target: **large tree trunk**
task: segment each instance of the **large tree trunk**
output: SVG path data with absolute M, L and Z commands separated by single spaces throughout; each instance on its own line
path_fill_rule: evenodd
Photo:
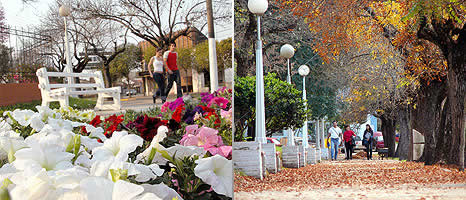
M 406 160 L 410 159 L 409 154 L 410 156 L 410 146 L 412 138 L 412 129 L 410 123 L 410 108 L 406 105 L 405 108 L 400 109 L 398 113 L 398 121 L 400 133 L 399 143 L 397 149 L 398 155 L 401 161 L 402 160 Z
M 388 148 L 388 156 L 390 157 L 394 157 L 395 155 L 395 129 L 396 121 L 395 119 L 391 119 L 390 117 L 383 116 L 381 117 L 382 125 L 382 131 L 384 142 L 384 147 Z
M 419 90 L 417 102 L 417 108 L 413 112 L 413 128 L 423 134 L 425 140 L 423 160 L 428 165 L 434 164 L 440 158 L 435 158 L 436 140 L 435 141 L 436 131 L 436 122 L 438 122 L 440 117 L 439 113 L 441 106 L 442 101 L 445 95 L 445 83 L 441 82 L 435 81 L 428 83 L 425 81 L 421 81 L 421 85 Z
M 465 144 L 464 128 L 465 124 L 464 111 L 466 92 L 466 57 L 464 54 L 466 51 L 466 38 L 462 42 L 465 44 L 459 46 L 464 48 L 455 49 L 451 49 L 447 57 L 448 65 L 448 76 L 447 74 L 448 88 L 447 92 L 448 96 L 448 99 L 450 103 L 451 119 L 452 127 L 451 125 L 453 139 L 451 146 L 457 150 L 452 150 L 450 155 L 452 156 L 450 160 L 451 162 L 456 163 L 464 170 L 464 160 Z

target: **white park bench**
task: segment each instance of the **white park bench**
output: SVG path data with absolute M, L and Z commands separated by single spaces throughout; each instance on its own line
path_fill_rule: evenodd
M 69 96 L 74 95 L 89 95 L 98 94 L 97 101 L 95 108 L 97 110 L 111 109 L 118 110 L 121 108 L 120 97 L 121 88 L 119 87 L 105 88 L 103 80 L 102 73 L 99 71 L 92 73 L 77 73 L 55 72 L 47 72 L 46 68 L 41 68 L 37 70 L 36 74 L 38 78 L 39 84 L 38 86 L 41 92 L 42 100 L 42 106 L 49 106 L 50 102 L 57 101 L 59 102 L 61 107 L 69 106 Z M 73 83 L 75 84 L 63 83 L 52 84 L 48 81 L 50 77 L 63 77 L 65 81 L 69 77 L 73 78 L 78 77 L 94 78 L 95 83 Z M 113 98 L 113 104 L 104 105 L 104 99 L 109 97 Z M 87 90 L 76 90 L 77 88 L 85 89 Z

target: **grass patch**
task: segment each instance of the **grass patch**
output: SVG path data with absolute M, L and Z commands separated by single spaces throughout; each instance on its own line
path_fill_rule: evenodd
M 96 99 L 94 98 L 79 98 L 69 97 L 69 105 L 75 109 L 83 110 L 86 109 L 92 109 L 94 108 L 96 103 Z M 37 112 L 36 106 L 41 105 L 41 100 L 38 100 L 26 103 L 21 103 L 13 105 L 3 106 L 0 107 L 0 116 L 3 116 L 3 112 L 8 111 L 12 111 L 16 109 L 29 109 L 34 111 Z M 55 109 L 60 107 L 59 102 L 54 102 L 50 103 L 50 109 Z

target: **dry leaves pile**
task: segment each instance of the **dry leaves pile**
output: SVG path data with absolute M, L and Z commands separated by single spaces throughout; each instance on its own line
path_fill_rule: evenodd
M 287 191 L 299 191 L 305 189 L 320 189 L 338 187 L 351 187 L 365 185 L 369 185 L 373 187 L 390 188 L 402 184 L 413 184 L 419 186 L 437 184 L 441 184 L 466 183 L 466 172 L 460 172 L 456 169 L 450 166 L 439 166 L 441 165 L 426 166 L 422 163 L 410 162 L 402 162 L 390 160 L 373 160 L 369 161 L 365 160 L 352 160 L 350 161 L 325 162 L 315 165 L 309 165 L 305 167 L 297 169 L 290 169 L 286 168 L 276 174 L 270 174 L 263 180 L 241 175 L 235 172 L 234 182 L 235 192 L 249 192 L 270 190 Z

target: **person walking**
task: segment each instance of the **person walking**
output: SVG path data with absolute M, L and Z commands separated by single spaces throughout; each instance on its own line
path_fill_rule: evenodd
M 177 98 L 182 97 L 181 81 L 180 72 L 178 69 L 177 62 L 177 57 L 178 55 L 176 51 L 176 43 L 172 42 L 170 45 L 169 50 L 164 53 L 163 56 L 163 60 L 166 65 L 166 69 L 168 73 L 168 82 L 167 86 L 165 90 L 166 95 L 167 97 L 173 85 L 173 82 L 176 81 L 177 93 Z
M 333 123 L 333 126 L 329 129 L 327 138 L 330 138 L 331 142 L 330 149 L 331 147 L 331 159 L 333 160 L 337 160 L 338 152 L 339 140 L 341 137 L 342 133 L 341 129 L 337 126 L 337 122 L 335 120 Z
M 356 136 L 356 134 L 351 130 L 349 125 L 346 125 L 345 128 L 345 133 L 344 131 L 343 136 L 345 144 L 346 160 L 352 160 L 353 146 L 352 140 L 353 136 Z
M 164 51 L 160 48 L 158 48 L 156 52 L 156 55 L 151 58 L 149 62 L 148 69 L 151 76 L 152 76 L 158 87 L 157 91 L 153 94 L 153 102 L 155 105 L 157 97 L 160 96 L 163 104 L 166 100 L 165 87 L 165 81 L 163 72 L 164 68 L 164 62 L 162 56 L 162 52 Z M 153 73 L 151 69 L 153 65 Z
M 364 132 L 363 137 L 364 139 L 362 144 L 366 146 L 366 150 L 367 158 L 368 160 L 372 160 L 372 150 L 373 130 L 372 130 L 370 125 L 368 124 L 366 124 L 366 130 Z

